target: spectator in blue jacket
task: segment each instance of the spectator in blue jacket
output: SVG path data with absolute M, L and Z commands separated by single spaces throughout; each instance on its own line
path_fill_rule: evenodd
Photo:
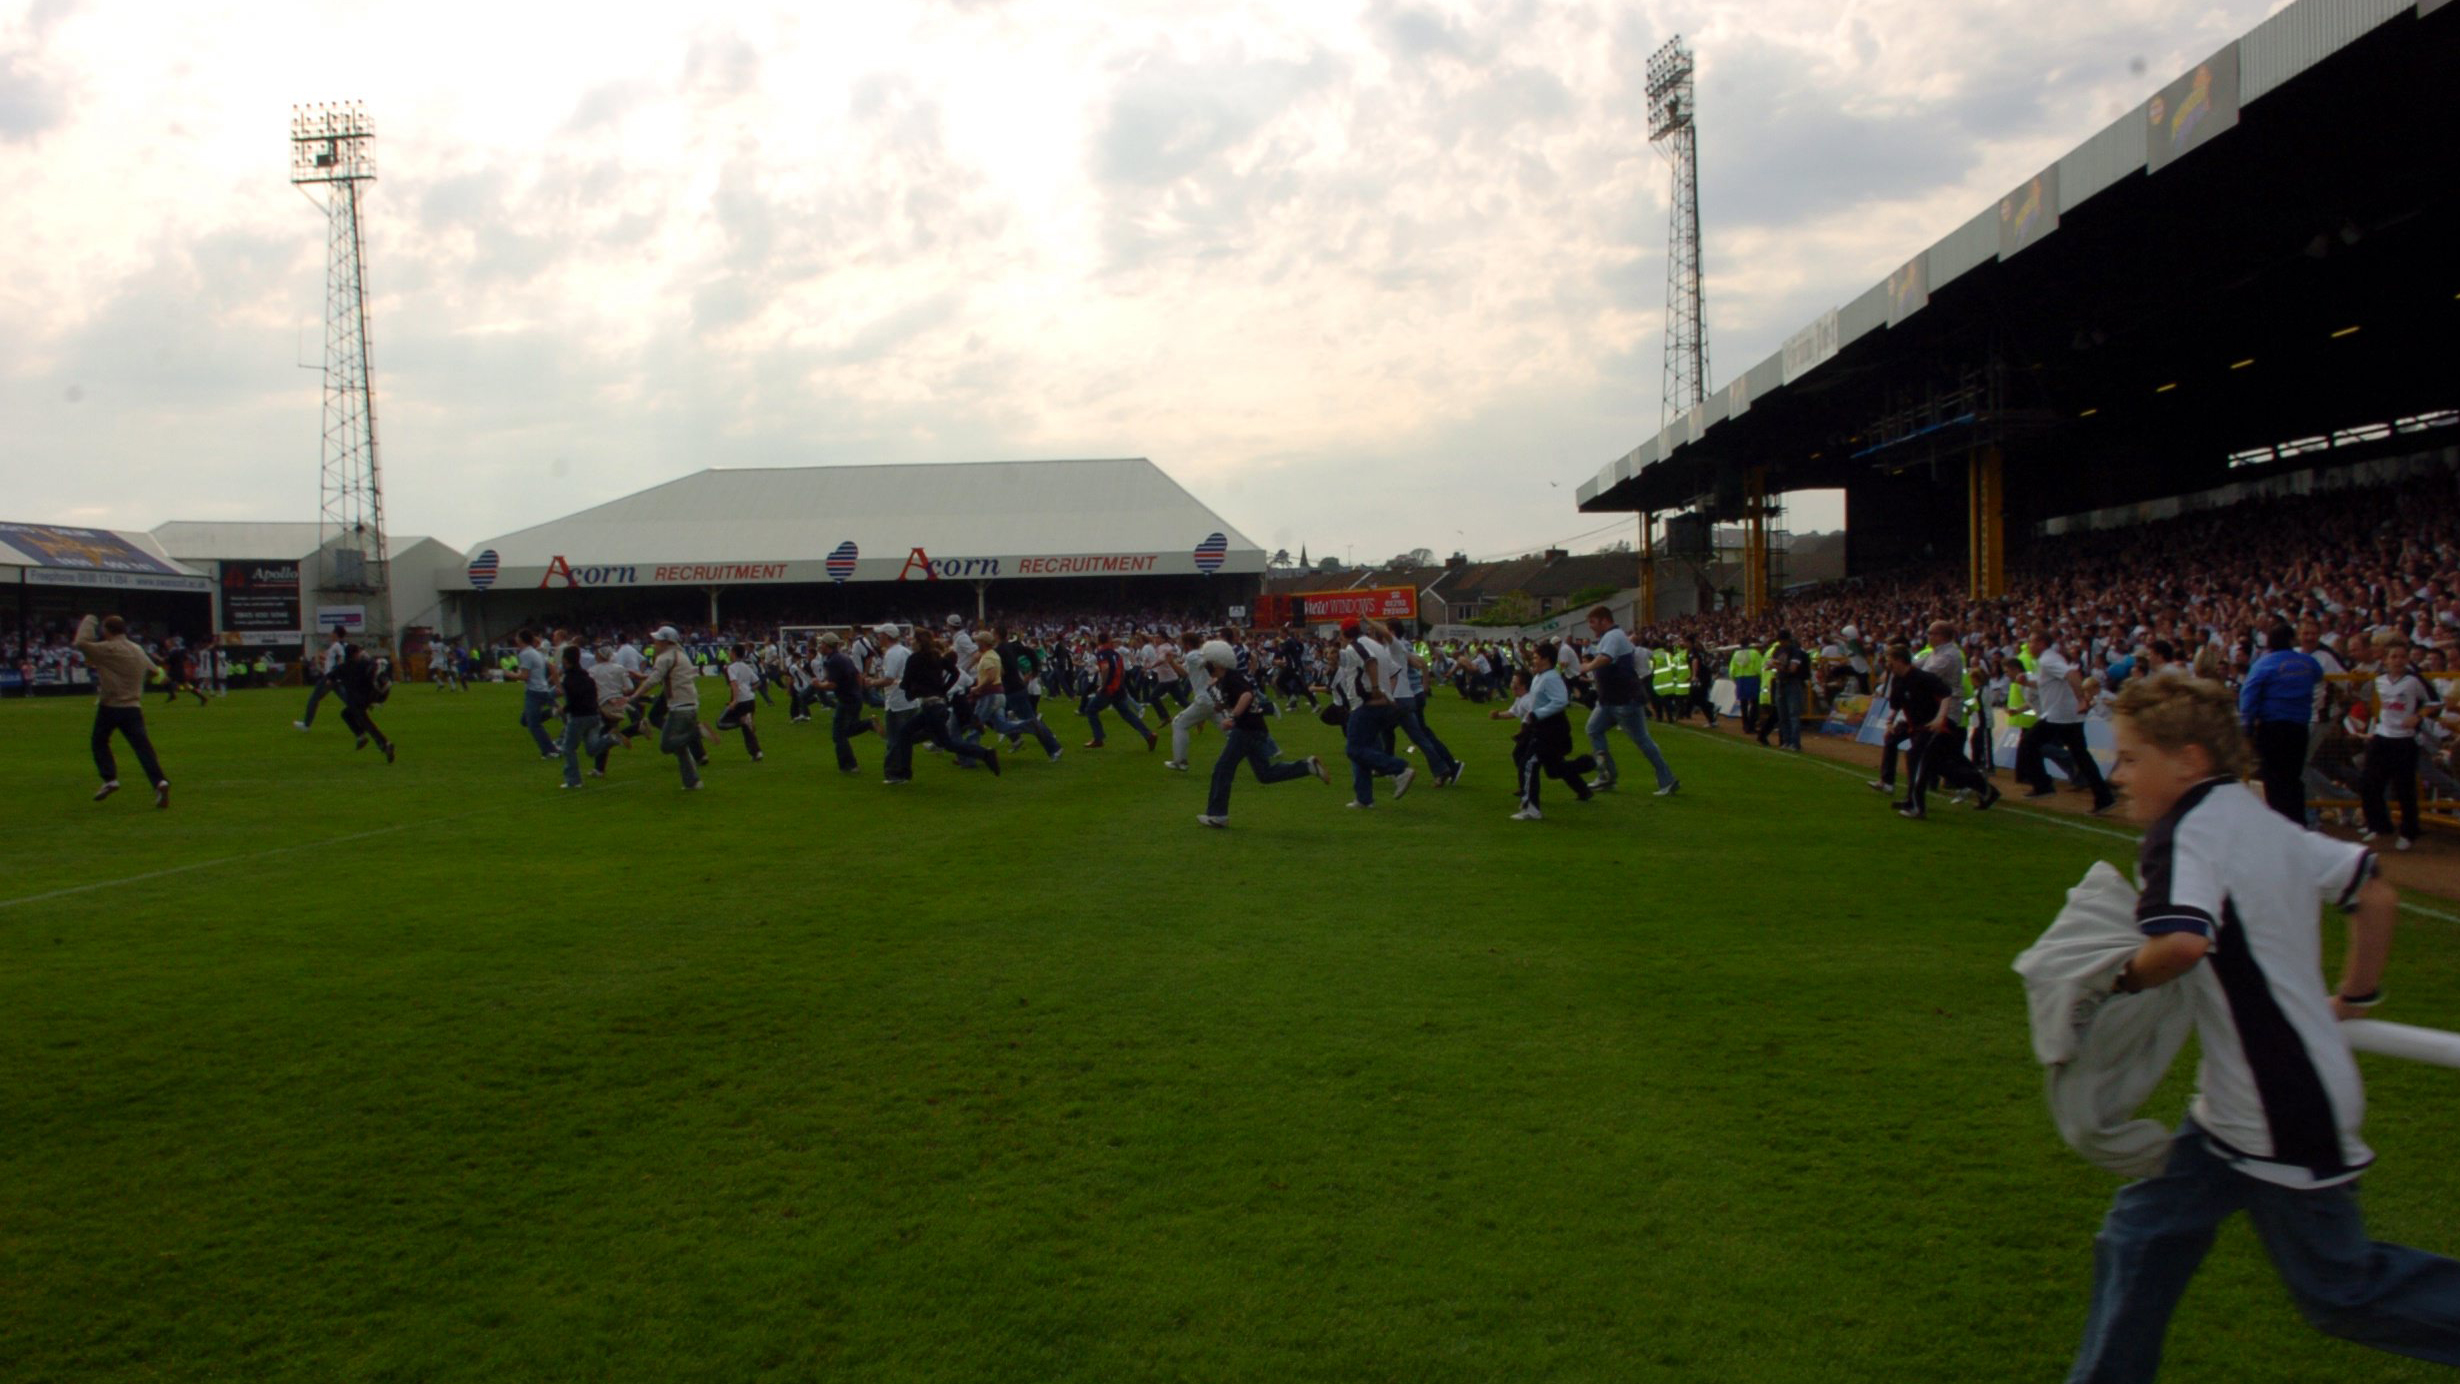
M 2240 688 L 2239 709 L 2255 750 L 2267 806 L 2301 826 L 2306 826 L 2304 767 L 2317 687 L 2324 676 L 2319 661 L 2296 647 L 2295 631 L 2285 622 L 2276 622 L 2267 633 L 2268 651 L 2253 664 Z

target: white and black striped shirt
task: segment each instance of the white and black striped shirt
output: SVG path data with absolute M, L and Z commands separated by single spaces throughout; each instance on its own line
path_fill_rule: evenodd
M 2324 1187 L 2356 1177 L 2374 1157 L 2358 1136 L 2365 1102 L 2357 1068 L 2333 1011 L 2322 968 L 2318 901 L 2349 907 L 2375 867 L 2370 851 L 2290 824 L 2235 780 L 2212 779 L 2192 789 L 2142 840 L 2138 924 L 2148 936 L 2193 931 L 2212 942 L 2204 962 L 2175 983 L 2189 987 L 2202 1054 L 2192 1114 L 2219 1153 L 2246 1174 L 2291 1187 Z

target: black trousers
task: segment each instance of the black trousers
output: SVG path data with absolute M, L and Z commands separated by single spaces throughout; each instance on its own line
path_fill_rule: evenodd
M 381 748 L 389 748 L 389 741 L 364 709 L 345 701 L 342 716 L 345 725 L 356 734 L 371 739 Z
M 2310 728 L 2305 722 L 2267 721 L 2256 724 L 2252 738 L 2258 761 L 2258 773 L 2268 807 L 2302 827 L 2306 824 L 2304 774 Z
M 717 720 L 715 727 L 718 731 L 738 730 L 742 733 L 747 753 L 756 756 L 760 754 L 760 747 L 752 719 L 756 706 L 749 698 L 734 703 Z
M 2389 792 L 2397 790 L 2401 811 L 2399 834 L 2404 840 L 2415 840 L 2420 834 L 2418 775 L 2419 746 L 2417 739 L 2379 736 L 2369 737 L 2359 789 L 2368 831 L 2379 834 L 2391 833 L 2392 825 L 2388 801 Z
M 1962 751 L 1962 728 L 1952 728 L 1944 733 L 1919 730 L 1912 732 L 1908 757 L 1909 799 L 1916 811 L 1926 810 L 1926 794 L 1934 784 L 1944 783 L 1951 787 L 1980 792 L 1987 791 L 1988 783 Z
M 1570 787 L 1578 799 L 1585 800 L 1594 795 L 1582 779 L 1596 768 L 1594 756 L 1567 757 L 1573 746 L 1568 710 L 1563 714 L 1528 723 L 1515 741 L 1514 760 L 1523 808 L 1538 809 L 1543 776 L 1553 776 Z
M 2114 801 L 2114 794 L 2102 776 L 2098 764 L 2087 747 L 2082 722 L 2041 722 L 2025 730 L 2018 752 L 2017 778 L 2037 789 L 2046 789 L 2053 786 L 2043 763 L 2044 748 L 2055 745 L 2067 752 L 2076 780 L 2091 793 L 2096 807 L 2105 807 Z
M 864 710 L 859 703 L 851 704 L 841 700 L 832 711 L 831 733 L 839 769 L 850 771 L 859 766 L 851 744 L 852 738 L 870 728 L 864 716 Z
M 125 739 L 151 784 L 158 786 L 167 781 L 152 746 L 139 707 L 98 706 L 90 740 L 93 757 L 103 782 L 116 782 L 118 778 L 117 766 L 109 744 L 111 735 L 116 732 Z
M 1897 776 L 1897 766 L 1900 746 L 1911 748 L 1917 733 L 1906 727 L 1892 727 L 1884 742 L 1879 778 L 1883 784 L 1893 786 Z

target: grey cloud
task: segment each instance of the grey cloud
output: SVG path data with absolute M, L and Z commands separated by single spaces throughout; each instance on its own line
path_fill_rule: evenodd
M 159 249 L 150 264 L 125 278 L 58 343 L 55 353 L 62 384 L 79 384 L 94 399 L 179 413 L 219 409 L 267 390 L 297 389 L 294 353 L 301 347 L 288 324 L 268 328 L 257 321 L 267 304 L 290 301 L 299 321 L 313 323 L 321 317 L 323 283 L 309 258 L 319 238 L 312 232 L 292 240 L 223 228 Z M 318 339 L 311 328 L 304 347 L 313 359 Z
M 729 274 L 704 284 L 694 291 L 691 300 L 691 320 L 694 331 L 703 334 L 718 332 L 740 324 L 750 318 L 756 309 L 757 301 L 752 285 L 743 274 Z
M 1303 95 L 1335 77 L 1336 66 L 1322 57 L 1304 64 L 1269 62 L 1183 63 L 1161 54 L 1142 61 L 1117 90 L 1097 141 L 1097 172 L 1106 181 L 1150 189 L 1192 174 L 1250 136 Z
M 28 34 L 17 44 L 0 50 L 0 143 L 29 144 L 66 121 L 73 99 L 73 84 L 46 62 L 45 48 L 52 29 L 75 8 L 74 0 L 38 0 L 29 13 Z
M 657 90 L 647 82 L 628 80 L 605 83 L 591 88 L 583 94 L 563 127 L 567 134 L 587 133 L 619 122 L 635 108 L 655 98 Z
M 687 51 L 684 64 L 684 82 L 686 87 L 721 96 L 749 93 L 759 85 L 762 63 L 758 50 L 739 33 L 713 31 L 696 38 Z
M 509 180 L 499 168 L 483 168 L 438 177 L 430 182 L 419 198 L 418 213 L 422 228 L 431 234 L 457 228 L 474 230 L 501 218 Z
M 1367 21 L 1384 47 L 1399 56 L 1411 59 L 1438 56 L 1470 61 L 1482 61 L 1491 46 L 1472 41 L 1471 37 L 1442 13 L 1422 5 L 1398 3 L 1383 0 L 1368 11 Z
M 859 328 L 844 344 L 820 357 L 823 363 L 858 363 L 896 354 L 897 348 L 918 337 L 925 336 L 958 319 L 964 298 L 958 292 L 948 291 L 900 307 Z

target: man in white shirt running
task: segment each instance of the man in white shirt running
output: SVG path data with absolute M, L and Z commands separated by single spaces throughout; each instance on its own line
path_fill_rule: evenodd
M 763 687 L 763 677 L 757 665 L 753 651 L 748 646 L 737 646 L 725 671 L 726 680 L 731 690 L 731 704 L 715 723 L 719 732 L 737 730 L 741 732 L 748 755 L 754 763 L 763 759 L 753 721 L 759 704 L 757 699 Z
M 311 728 L 320 701 L 329 693 L 336 690 L 336 679 L 344 656 L 345 644 L 343 632 L 337 628 L 331 632 L 331 643 L 317 655 L 315 681 L 303 717 L 294 722 L 295 727 L 304 731 Z
M 535 632 L 523 631 L 516 637 L 520 647 L 516 660 L 523 683 L 523 707 L 521 723 L 531 733 L 543 759 L 555 759 L 561 756 L 554 742 L 545 732 L 544 725 L 553 713 L 554 696 L 550 662 Z
M 1586 729 L 1597 768 L 1597 780 L 1586 787 L 1593 792 L 1613 791 L 1620 776 L 1608 744 L 1609 731 L 1619 727 L 1638 746 L 1656 773 L 1656 796 L 1669 796 L 1678 792 L 1681 786 L 1650 734 L 1642 670 L 1648 660 L 1640 649 L 1615 623 L 1611 609 L 1599 605 L 1588 612 L 1587 622 L 1595 637 L 1588 658 L 1578 666 L 1593 677 L 1599 701 L 1589 716 Z
M 696 790 L 704 786 L 698 772 L 701 732 L 698 716 L 697 669 L 680 645 L 680 633 L 672 625 L 662 627 L 652 635 L 654 655 L 643 691 L 650 696 L 663 695 L 666 702 L 659 749 L 677 758 L 683 789 Z
M 1363 810 L 1374 807 L 1373 779 L 1380 775 L 1394 778 L 1392 796 L 1396 802 L 1406 794 L 1417 774 L 1405 760 L 1383 748 L 1384 737 L 1397 722 L 1392 699 L 1384 684 L 1383 646 L 1365 636 L 1359 620 L 1352 616 L 1341 623 L 1343 641 L 1336 679 L 1349 710 L 1345 724 L 1345 752 L 1351 763 L 1355 797 L 1346 806 Z

